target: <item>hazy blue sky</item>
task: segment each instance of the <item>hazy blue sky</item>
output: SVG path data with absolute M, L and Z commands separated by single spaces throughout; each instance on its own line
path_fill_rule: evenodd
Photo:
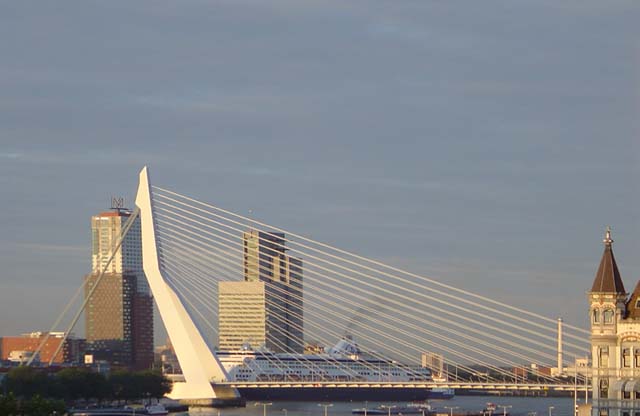
M 156 183 L 242 214 L 251 210 L 257 219 L 529 309 L 583 325 L 586 297 L 601 255 L 604 226 L 613 226 L 614 248 L 628 291 L 640 277 L 640 2 L 589 0 L 563 1 L 264 1 L 81 1 L 0 1 L 0 184 L 3 206 L 0 222 L 0 336 L 48 328 L 89 269 L 90 216 L 107 207 L 113 194 L 133 200 L 139 168 L 148 163 Z

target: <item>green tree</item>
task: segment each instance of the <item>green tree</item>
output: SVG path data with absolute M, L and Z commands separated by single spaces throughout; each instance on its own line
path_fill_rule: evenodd
M 131 399 L 138 397 L 136 389 L 134 385 L 135 381 L 131 372 L 122 370 L 120 371 L 114 371 L 109 378 L 109 382 L 111 397 L 112 397 L 119 401 L 123 400 L 126 402 Z
M 68 401 L 75 400 L 82 398 L 88 400 L 93 398 L 100 401 L 109 395 L 106 379 L 102 374 L 96 373 L 84 368 L 68 368 L 62 370 L 57 373 L 55 378 L 58 386 L 55 396 L 63 398 Z
M 108 381 L 113 398 L 126 401 L 134 399 L 147 398 L 160 398 L 171 391 L 172 382 L 159 372 L 147 370 L 138 372 L 118 371 L 111 374 Z
M 95 398 L 100 402 L 105 399 L 110 397 L 110 392 L 108 384 L 106 377 L 102 374 L 94 372 L 88 372 L 85 377 L 85 381 L 87 387 L 85 399 L 91 398 Z
M 172 383 L 158 371 L 142 371 L 138 372 L 122 371 L 114 371 L 108 379 L 101 374 L 93 372 L 84 368 L 65 368 L 53 376 L 49 376 L 40 370 L 27 367 L 19 367 L 10 370 L 4 381 L 6 389 L 14 394 L 2 398 L 2 405 L 6 407 L 17 401 L 20 408 L 20 398 L 28 406 L 41 409 L 46 400 L 42 398 L 58 398 L 70 402 L 80 399 L 101 401 L 105 399 L 114 399 L 126 402 L 133 399 L 161 398 L 171 391 Z M 11 413 L 0 411 L 0 416 Z M 34 397 L 33 402 L 25 400 Z
M 140 388 L 140 393 L 142 393 L 144 397 L 151 397 L 159 399 L 171 391 L 172 384 L 170 380 L 168 379 L 158 371 L 147 370 L 136 373 L 135 376 L 137 378 Z
M 15 396 L 11 393 L 4 396 L 0 395 L 0 415 L 16 415 L 18 411 L 17 402 Z
M 29 398 L 37 394 L 43 396 L 47 396 L 50 385 L 49 377 L 43 372 L 39 370 L 29 367 L 23 366 L 21 367 L 12 368 L 8 373 L 5 381 L 7 390 L 14 393 L 18 397 L 22 397 Z
M 26 416 L 49 416 L 55 412 L 60 415 L 63 415 L 66 411 L 64 402 L 60 400 L 45 399 L 38 395 L 34 395 L 31 399 L 22 401 L 19 411 Z
M 58 372 L 55 377 L 57 382 L 56 397 L 60 397 L 67 401 L 73 401 L 86 396 L 83 393 L 85 381 L 85 371 L 74 368 L 67 368 Z

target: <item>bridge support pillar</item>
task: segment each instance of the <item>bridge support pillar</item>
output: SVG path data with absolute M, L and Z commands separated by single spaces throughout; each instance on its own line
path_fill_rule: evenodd
M 222 396 L 218 398 L 218 392 L 212 387 L 212 383 L 227 381 L 227 373 L 217 357 L 208 346 L 184 306 L 180 297 L 167 282 L 164 275 L 165 271 L 158 256 L 155 225 L 153 210 L 152 192 L 146 166 L 140 173 L 139 185 L 136 198 L 136 204 L 140 211 L 142 243 L 142 251 L 143 269 L 169 337 L 173 346 L 184 377 L 184 382 L 174 382 L 173 390 L 168 396 L 173 399 L 195 401 L 215 401 L 234 400 L 241 398 L 236 389 L 218 390 Z

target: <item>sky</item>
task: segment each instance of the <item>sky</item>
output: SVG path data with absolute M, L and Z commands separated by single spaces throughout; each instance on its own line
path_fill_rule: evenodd
M 605 226 L 613 227 L 614 251 L 628 292 L 640 278 L 640 116 L 640 3 L 633 1 L 567 0 L 505 1 L 313 1 L 271 0 L 79 1 L 56 2 L 0 1 L 0 192 L 4 201 L 0 223 L 0 336 L 48 329 L 90 269 L 90 217 L 110 206 L 111 195 L 122 196 L 132 205 L 139 169 L 148 164 L 155 184 L 368 257 L 579 326 L 587 325 L 587 295 L 600 259 Z

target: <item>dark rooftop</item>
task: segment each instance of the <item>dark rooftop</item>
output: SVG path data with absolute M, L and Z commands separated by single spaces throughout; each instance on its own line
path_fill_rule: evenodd
M 608 293 L 625 294 L 626 292 L 613 254 L 612 247 L 611 230 L 608 228 L 603 242 L 605 247 L 598 270 L 595 277 L 591 292 Z

